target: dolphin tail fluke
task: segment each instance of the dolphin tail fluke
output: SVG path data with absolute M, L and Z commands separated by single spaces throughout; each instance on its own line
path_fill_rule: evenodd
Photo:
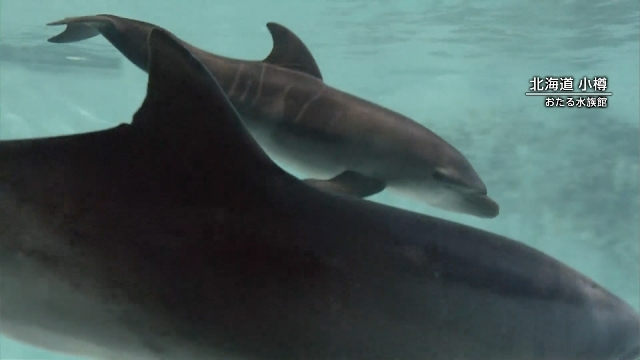
M 54 43 L 68 43 L 82 41 L 96 36 L 101 34 L 101 29 L 109 26 L 113 26 L 113 22 L 109 18 L 98 16 L 84 16 L 80 17 L 65 18 L 65 19 L 49 23 L 46 25 L 50 26 L 67 25 L 66 29 L 61 33 L 48 39 L 49 42 Z
M 354 196 L 362 198 L 376 194 L 384 190 L 386 185 L 383 181 L 349 170 L 347 170 L 331 179 L 327 180 L 309 179 L 304 180 L 307 184 L 324 191 Z

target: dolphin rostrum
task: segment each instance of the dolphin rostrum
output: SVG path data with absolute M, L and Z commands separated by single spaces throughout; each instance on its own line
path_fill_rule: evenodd
M 309 184 L 326 190 L 342 192 L 361 197 L 373 195 L 388 187 L 392 191 L 418 199 L 440 208 L 491 219 L 499 214 L 499 206 L 487 194 L 486 186 L 466 158 L 450 144 L 423 126 L 400 114 L 331 87 L 324 83 L 316 62 L 305 44 L 293 33 L 284 26 L 274 23 L 267 23 L 274 42 L 273 51 L 262 61 L 249 61 L 227 58 L 206 52 L 180 40 L 208 69 L 217 78 L 258 143 L 276 160 L 283 159 L 316 178 L 307 180 Z M 48 40 L 55 43 L 65 43 L 83 40 L 101 34 L 138 67 L 147 72 L 148 50 L 146 40 L 149 33 L 156 25 L 110 15 L 71 17 L 48 25 L 67 25 L 66 31 Z
M 104 360 L 218 360 L 351 360 L 374 359 L 423 360 L 630 360 L 639 353 L 639 315 L 622 300 L 579 273 L 548 256 L 516 241 L 466 226 L 342 194 L 320 191 L 277 167 L 253 139 L 218 82 L 200 61 L 168 32 L 154 28 L 148 37 L 150 56 L 147 96 L 131 123 L 96 132 L 50 138 L 0 141 L 0 333 L 49 350 Z

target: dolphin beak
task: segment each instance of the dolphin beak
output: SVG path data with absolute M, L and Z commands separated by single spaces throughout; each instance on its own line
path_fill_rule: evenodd
M 465 206 L 470 214 L 483 218 L 493 218 L 499 215 L 500 210 L 499 206 L 495 201 L 485 194 L 476 192 L 468 194 L 464 197 Z

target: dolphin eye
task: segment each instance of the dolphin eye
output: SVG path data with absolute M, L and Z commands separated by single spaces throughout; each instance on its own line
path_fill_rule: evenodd
M 461 182 L 447 174 L 445 170 L 438 168 L 434 170 L 433 177 L 433 178 L 438 181 L 446 184 L 460 186 L 464 186 Z
M 448 180 L 448 178 L 439 170 L 441 169 L 436 169 L 433 174 L 433 178 L 439 181 L 443 182 L 447 182 Z

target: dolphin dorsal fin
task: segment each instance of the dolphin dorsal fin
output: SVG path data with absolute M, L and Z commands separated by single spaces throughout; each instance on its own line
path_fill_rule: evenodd
M 175 167 L 179 176 L 181 170 L 205 185 L 209 181 L 223 187 L 228 191 L 253 189 L 264 185 L 266 177 L 283 173 L 281 169 L 270 159 L 242 124 L 240 117 L 215 78 L 175 37 L 165 30 L 157 28 L 151 30 L 148 39 L 149 55 L 147 96 L 134 117 L 131 126 L 146 138 L 153 139 L 153 144 L 157 144 L 159 161 L 165 161 Z
M 299 37 L 290 30 L 282 25 L 274 22 L 268 22 L 267 27 L 272 36 L 273 42 L 273 47 L 271 53 L 262 61 L 270 64 L 305 73 L 322 80 L 322 75 L 316 62 L 309 50 Z

